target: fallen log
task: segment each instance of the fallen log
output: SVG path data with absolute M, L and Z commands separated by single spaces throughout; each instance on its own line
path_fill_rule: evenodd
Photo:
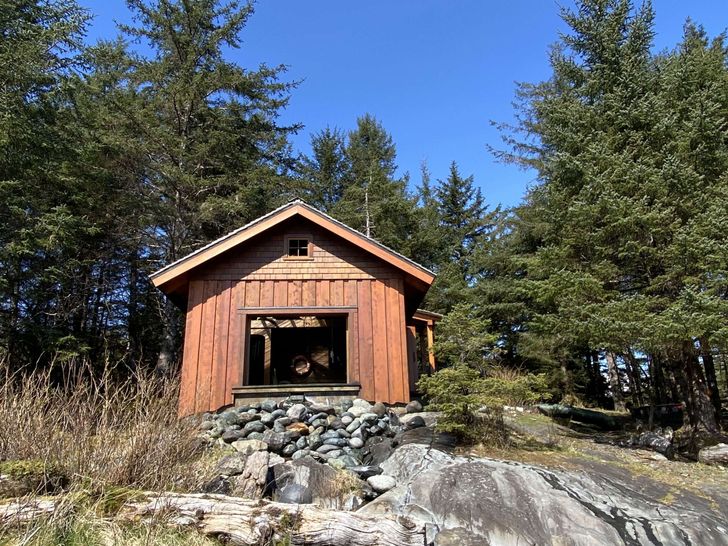
M 593 425 L 605 430 L 617 430 L 623 428 L 627 417 L 622 418 L 606 414 L 602 412 L 557 404 L 541 404 L 536 406 L 539 412 L 552 418 L 560 419 L 569 419 L 583 423 Z
M 616 443 L 622 447 L 647 449 L 659 453 L 669 459 L 673 459 L 675 454 L 675 449 L 671 437 L 664 436 L 655 432 L 648 431 L 640 434 L 631 436 L 628 440 Z
M 706 464 L 728 466 L 728 444 L 720 443 L 714 446 L 704 448 L 699 451 L 698 460 L 702 463 Z
M 369 546 L 373 544 L 385 546 L 424 546 L 425 532 L 422 526 L 405 517 L 372 517 L 351 512 L 327 510 L 311 505 L 288 504 L 262 500 L 251 500 L 215 494 L 187 494 L 146 492 L 138 495 L 121 506 L 115 518 L 122 521 L 194 528 L 206 535 L 224 539 L 226 543 L 238 546 L 258 546 L 262 544 L 283 542 L 294 545 L 345 546 Z M 49 515 L 64 502 L 60 498 L 56 500 L 43 499 L 42 504 L 15 499 L 0 505 L 0 523 L 27 522 L 35 518 Z

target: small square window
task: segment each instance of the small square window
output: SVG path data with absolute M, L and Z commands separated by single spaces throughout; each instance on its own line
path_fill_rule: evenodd
M 309 257 L 309 240 L 305 238 L 288 238 L 288 247 L 287 252 L 289 257 Z

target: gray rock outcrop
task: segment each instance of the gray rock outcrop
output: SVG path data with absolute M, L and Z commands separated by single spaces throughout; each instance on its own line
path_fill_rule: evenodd
M 407 444 L 397 449 L 381 466 L 384 473 L 395 478 L 397 485 L 358 511 L 370 515 L 396 514 L 409 517 L 440 532 L 447 531 L 441 540 L 435 539 L 435 544 L 449 544 L 465 530 L 482 544 L 495 544 L 503 546 L 528 544 L 570 546 L 603 544 L 616 545 L 663 545 L 728 544 L 728 524 L 725 519 L 692 507 L 657 503 L 637 488 L 631 489 L 630 484 L 614 482 L 605 476 L 552 470 L 532 465 L 481 458 L 455 456 L 422 444 Z

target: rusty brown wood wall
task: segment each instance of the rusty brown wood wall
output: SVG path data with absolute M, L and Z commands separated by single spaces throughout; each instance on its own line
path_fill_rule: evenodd
M 242 384 L 243 366 L 242 343 L 245 333 L 241 310 L 258 307 L 350 307 L 349 322 L 348 380 L 361 384 L 361 396 L 367 400 L 393 403 L 409 401 L 409 382 L 403 277 L 397 270 L 354 246 L 306 222 L 294 221 L 283 225 L 246 244 L 244 249 L 234 250 L 205 267 L 191 279 L 189 288 L 180 395 L 180 414 L 184 415 L 217 409 L 232 402 L 232 388 Z M 313 261 L 290 261 L 282 258 L 285 234 L 310 234 L 313 239 Z

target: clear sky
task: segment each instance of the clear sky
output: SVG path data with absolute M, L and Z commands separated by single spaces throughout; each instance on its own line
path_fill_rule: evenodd
M 445 177 L 451 160 L 457 161 L 464 175 L 472 174 L 490 204 L 516 205 L 535 176 L 512 165 L 501 165 L 487 152 L 486 145 L 499 146 L 500 137 L 489 121 L 512 121 L 515 81 L 537 82 L 548 77 L 547 49 L 565 28 L 559 17 L 559 5 L 572 6 L 572 0 L 408 0 L 258 0 L 254 14 L 244 32 L 242 49 L 231 52 L 231 58 L 243 66 L 255 67 L 260 63 L 289 65 L 288 79 L 301 80 L 281 121 L 303 123 L 306 127 L 292 140 L 297 151 L 308 152 L 310 135 L 328 125 L 347 130 L 354 127 L 356 117 L 368 112 L 380 119 L 397 144 L 399 170 L 411 173 L 413 183 L 418 182 L 420 164 L 425 160 L 435 178 Z M 656 16 L 656 50 L 672 48 L 679 39 L 687 16 L 704 26 L 712 37 L 728 28 L 728 2 L 724 0 L 653 0 Z M 127 22 L 130 18 L 123 0 L 80 0 L 95 16 L 88 40 L 115 36 L 114 21 Z

